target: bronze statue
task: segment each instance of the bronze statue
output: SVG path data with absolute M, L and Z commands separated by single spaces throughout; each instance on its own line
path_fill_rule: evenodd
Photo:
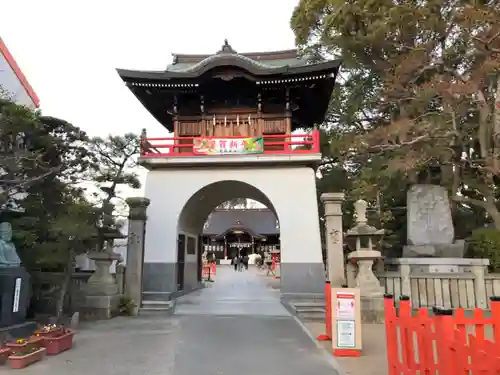
M 10 223 L 6 222 L 2 222 L 0 225 L 0 267 L 4 268 L 7 267 L 19 267 L 21 262 L 21 261 L 16 251 L 15 245 L 12 242 L 12 228 Z

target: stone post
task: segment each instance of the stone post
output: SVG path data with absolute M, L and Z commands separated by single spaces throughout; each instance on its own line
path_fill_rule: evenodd
M 481 308 L 488 308 L 488 302 L 486 293 L 485 278 L 485 271 L 487 270 L 487 266 L 481 265 L 471 265 L 471 273 L 475 276 L 474 283 L 475 295 L 476 303 L 476 307 Z
M 401 279 L 401 295 L 411 297 L 411 280 L 410 276 L 411 272 L 411 268 L 409 264 L 401 264 L 399 268 L 399 271 Z M 393 296 L 397 298 L 401 296 Z
M 342 214 L 342 208 L 341 206 L 344 199 L 344 193 L 323 193 L 320 198 L 324 206 L 326 225 L 326 230 L 327 264 L 328 276 L 332 287 L 341 287 L 346 284 L 345 279 L 343 241 Z
M 133 314 L 137 314 L 142 302 L 142 278 L 144 250 L 144 239 L 145 227 L 147 218 L 146 211 L 150 203 L 149 199 L 141 197 L 133 197 L 126 200 L 129 206 L 128 227 L 128 237 L 125 276 L 125 294 L 128 298 L 132 299 L 137 306 Z
M 115 272 L 116 283 L 118 287 L 118 293 L 122 295 L 124 292 L 124 280 L 125 266 L 121 264 L 118 264 L 116 267 L 116 274 Z

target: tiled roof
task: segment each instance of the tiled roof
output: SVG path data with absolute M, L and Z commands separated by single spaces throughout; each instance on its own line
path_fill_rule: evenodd
M 265 235 L 279 234 L 279 228 L 277 228 L 277 219 L 273 212 L 267 209 L 230 209 L 226 210 L 217 210 L 212 213 L 207 222 L 204 228 L 204 235 L 217 235 L 235 226 L 235 224 L 239 221 L 243 227 L 249 229 L 258 234 Z

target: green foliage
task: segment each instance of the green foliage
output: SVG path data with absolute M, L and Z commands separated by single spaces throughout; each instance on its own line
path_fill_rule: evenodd
M 331 150 L 326 156 L 346 171 L 351 181 L 353 195 L 361 196 L 379 211 L 380 220 L 394 223 L 394 205 L 401 195 L 397 188 L 414 182 L 421 171 L 437 164 L 442 170 L 441 184 L 449 188 L 454 201 L 481 209 L 477 212 L 484 218 L 486 210 L 500 230 L 500 214 L 495 203 L 500 179 L 500 139 L 491 135 L 499 133 L 500 106 L 494 105 L 500 96 L 498 74 L 500 67 L 500 7 L 490 2 L 429 1 L 423 2 L 406 1 L 368 0 L 349 2 L 337 0 L 300 0 L 291 20 L 297 43 L 305 55 L 319 59 L 338 57 L 342 59 L 342 70 L 332 97 L 328 118 L 324 126 L 328 130 Z M 391 216 L 383 210 L 391 206 Z
M 0 221 L 10 221 L 13 227 L 13 239 L 23 263 L 33 276 L 33 289 L 36 301 L 47 297 L 57 299 L 57 316 L 61 316 L 66 293 L 70 285 L 70 278 L 75 255 L 92 250 L 101 242 L 100 229 L 107 220 L 113 226 L 115 221 L 112 215 L 114 207 L 112 200 L 117 197 L 119 185 L 139 189 L 140 184 L 136 174 L 131 170 L 135 166 L 135 156 L 139 150 L 139 137 L 133 134 L 90 139 L 78 128 L 63 120 L 41 115 L 40 111 L 35 111 L 2 98 L 0 104 L 0 187 L 3 194 L 0 198 Z M 81 187 L 83 182 L 90 179 L 95 182 L 106 195 L 98 206 L 90 202 L 88 192 Z M 54 271 L 63 276 L 57 278 L 48 290 L 44 289 L 40 279 L 35 275 L 41 275 L 45 271 Z M 123 303 L 124 312 L 128 311 L 134 304 L 130 301 Z
M 475 258 L 486 258 L 490 260 L 490 270 L 493 272 L 500 272 L 500 232 L 494 228 L 481 228 L 473 231 L 469 240 L 468 238 L 467 256 Z
M 96 193 L 94 197 L 100 199 L 100 215 L 99 234 L 97 244 L 97 251 L 104 250 L 105 232 L 109 232 L 109 229 L 117 229 L 116 220 L 116 206 L 120 193 L 119 189 L 125 187 L 136 189 L 140 188 L 141 186 L 138 176 L 134 169 L 137 165 L 136 158 L 140 150 L 140 137 L 135 134 L 129 133 L 122 136 L 114 136 L 110 135 L 106 138 L 95 137 L 91 139 L 88 145 L 90 151 L 94 157 L 94 166 L 90 173 L 90 177 L 97 185 L 100 189 L 101 193 Z
M 130 316 L 134 314 L 135 309 L 137 306 L 135 302 L 130 298 L 125 296 L 121 296 L 119 302 L 119 311 L 120 315 L 125 316 Z

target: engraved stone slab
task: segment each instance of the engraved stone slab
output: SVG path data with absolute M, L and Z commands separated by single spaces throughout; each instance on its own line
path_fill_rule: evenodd
M 432 273 L 458 273 L 459 271 L 459 266 L 457 265 L 431 265 L 429 268 L 429 272 Z
M 454 230 L 447 190 L 440 186 L 428 184 L 418 184 L 412 186 L 407 193 L 407 233 L 409 245 L 444 245 L 453 243 L 454 235 Z

